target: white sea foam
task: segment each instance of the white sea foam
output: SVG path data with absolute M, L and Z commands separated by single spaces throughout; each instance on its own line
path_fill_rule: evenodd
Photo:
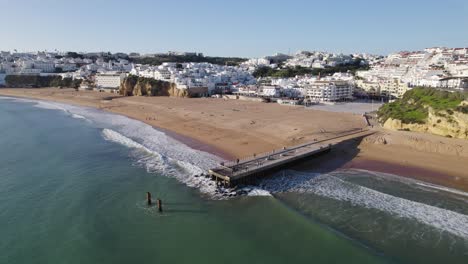
M 146 167 L 148 171 L 158 171 L 175 178 L 189 186 L 216 197 L 221 197 L 226 194 L 230 194 L 230 190 L 217 188 L 213 182 L 204 177 L 194 177 L 219 163 L 222 160 L 210 154 L 192 149 L 150 126 L 138 121 L 121 116 L 97 111 L 93 109 L 60 106 L 69 112 L 81 115 L 91 120 L 106 129 L 107 138 L 125 146 L 143 151 L 148 154 L 137 156 L 138 163 Z M 349 201 L 354 205 L 381 210 L 402 217 L 413 219 L 425 224 L 432 226 L 461 237 L 468 238 L 468 216 L 445 209 L 397 197 L 342 180 L 332 175 L 325 175 L 285 171 L 276 176 L 266 180 L 258 187 L 252 187 L 246 193 L 251 196 L 268 196 L 272 193 L 289 191 L 303 193 L 312 193 L 342 201 Z M 401 180 L 402 177 L 386 175 L 385 179 Z
M 127 147 L 135 151 L 134 158 L 139 165 L 144 167 L 150 172 L 157 172 L 177 179 L 188 186 L 217 198 L 235 195 L 232 190 L 219 188 L 210 180 L 198 175 L 219 163 L 221 159 L 213 155 L 193 149 L 169 137 L 165 134 L 144 123 L 122 116 L 100 111 L 90 108 L 73 106 L 51 102 L 40 102 L 29 100 L 22 101 L 36 102 L 38 107 L 65 111 L 70 114 L 83 117 L 93 122 L 95 126 L 103 129 L 102 134 L 105 139 Z M 468 238 L 468 216 L 456 212 L 397 197 L 342 180 L 332 175 L 324 175 L 291 171 L 285 171 L 274 177 L 263 180 L 259 186 L 245 188 L 241 191 L 251 196 L 269 196 L 276 193 L 283 192 L 311 193 L 342 201 L 347 201 L 354 205 L 375 209 L 391 213 L 397 216 L 415 220 L 428 225 L 464 238 Z
M 77 114 L 72 114 L 71 116 L 76 119 L 87 119 L 85 117 Z
M 87 118 L 83 116 L 72 112 L 70 109 L 77 109 L 79 108 L 68 105 L 53 102 L 45 101 L 40 101 L 29 99 L 18 98 L 8 97 L 0 97 L 0 99 L 7 99 L 18 102 L 25 102 L 32 103 L 36 104 L 34 106 L 38 108 L 44 109 L 55 110 L 59 110 L 64 112 L 72 117 L 76 119 L 85 119 Z
M 148 153 L 154 153 L 144 146 L 128 138 L 117 132 L 110 129 L 104 129 L 103 132 L 104 138 L 107 140 L 115 142 L 128 147 L 131 148 L 135 148 L 140 149 Z
M 421 203 L 397 197 L 349 182 L 343 180 L 332 175 L 321 175 L 310 173 L 303 173 L 292 171 L 286 171 L 275 177 L 264 180 L 261 185 L 262 188 L 272 193 L 284 192 L 311 193 L 330 198 L 342 201 L 347 201 L 354 205 L 375 209 L 391 213 L 400 217 L 409 218 L 450 233 L 464 238 L 468 238 L 468 216 L 463 214 Z
M 61 110 L 65 112 L 68 112 L 66 108 L 63 107 L 56 103 L 43 101 L 37 101 L 35 106 L 39 108 L 46 109 L 57 110 Z
M 103 137 L 107 140 L 126 146 L 139 152 L 134 154 L 138 164 L 146 168 L 150 172 L 157 172 L 177 179 L 181 182 L 192 188 L 197 188 L 203 193 L 208 194 L 216 198 L 223 198 L 235 195 L 231 190 L 216 186 L 214 182 L 202 175 L 206 170 L 205 168 L 199 167 L 187 161 L 178 160 L 170 156 L 163 155 L 158 151 L 153 150 L 115 131 L 108 129 L 103 129 Z M 166 149 L 166 154 L 168 149 Z
M 214 155 L 193 149 L 182 143 L 168 136 L 164 133 L 142 122 L 119 115 L 101 111 L 93 108 L 75 106 L 54 102 L 15 98 L 7 98 L 12 100 L 35 103 L 35 106 L 44 109 L 61 110 L 73 118 L 86 119 L 95 126 L 103 129 L 102 135 L 105 139 L 125 146 L 136 151 L 134 157 L 137 164 L 145 168 L 150 172 L 156 172 L 175 178 L 190 187 L 197 188 L 202 192 L 217 197 L 225 197 L 230 195 L 232 190 L 216 187 L 214 182 L 200 175 L 205 172 L 210 168 L 217 166 L 222 159 Z
M 454 194 L 453 198 L 467 202 L 468 193 L 463 191 L 450 188 L 429 183 L 420 181 L 420 180 L 404 177 L 392 174 L 371 171 L 359 169 L 347 170 L 347 176 L 355 175 L 359 176 L 365 174 L 372 175 L 373 180 L 374 179 L 399 182 L 407 185 L 411 185 L 412 187 L 421 189 L 426 191 L 437 192 L 442 192 Z
M 431 184 L 419 182 L 415 183 L 420 186 L 422 186 L 428 188 L 434 189 L 442 191 L 459 195 L 466 197 L 468 197 L 468 193 L 466 192 L 461 191 L 450 188 L 439 186 L 438 186 Z
M 248 186 L 243 188 L 242 187 L 241 191 L 245 192 L 247 196 L 272 196 L 272 194 L 268 191 L 264 189 L 258 187 L 252 186 Z

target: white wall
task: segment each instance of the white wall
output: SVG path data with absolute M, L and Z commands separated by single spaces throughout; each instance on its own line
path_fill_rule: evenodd
M 125 77 L 125 74 L 104 74 L 100 75 L 96 75 L 95 79 L 97 88 L 98 87 L 107 88 L 118 88 Z
M 6 74 L 0 74 L 0 85 L 5 85 L 5 80 Z

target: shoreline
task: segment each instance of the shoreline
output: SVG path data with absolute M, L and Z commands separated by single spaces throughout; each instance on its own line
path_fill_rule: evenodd
M 194 149 L 206 152 L 227 160 L 232 160 L 250 151 L 254 150 L 261 154 L 262 149 L 258 150 L 255 146 L 266 143 L 262 150 L 268 150 L 277 145 L 258 136 L 253 137 L 249 134 L 241 134 L 241 138 L 250 139 L 246 145 L 252 145 L 231 150 L 232 142 L 221 144 L 223 142 L 213 141 L 211 137 L 204 138 L 196 135 L 193 130 L 180 130 L 186 125 L 178 126 L 171 123 L 179 121 L 179 116 L 175 116 L 173 121 L 167 124 L 158 120 L 161 125 L 139 116 L 134 112 L 124 112 L 127 110 L 137 108 L 142 110 L 151 107 L 150 103 L 169 100 L 169 103 L 180 100 L 188 101 L 179 98 L 165 99 L 139 98 L 126 101 L 124 97 L 117 97 L 106 102 L 110 94 L 96 93 L 88 93 L 72 92 L 49 88 L 43 89 L 0 89 L 1 96 L 58 102 L 78 106 L 84 106 L 122 115 L 143 122 Z M 320 172 L 328 172 L 341 169 L 360 169 L 378 172 L 394 174 L 399 176 L 413 178 L 437 185 L 468 191 L 468 166 L 462 164 L 463 157 L 453 157 L 422 152 L 417 154 L 422 154 L 432 159 L 443 158 L 462 167 L 457 168 L 439 168 L 416 166 L 418 159 L 411 160 L 412 152 L 404 153 L 409 160 L 402 162 L 398 162 L 393 158 L 387 159 L 388 153 L 379 153 L 383 150 L 395 151 L 390 147 L 383 147 L 366 142 L 362 139 L 358 141 L 346 142 L 332 151 L 332 154 L 327 154 L 313 162 L 304 164 L 298 167 Z M 75 96 L 81 96 L 86 100 L 63 98 L 54 95 L 54 91 L 58 92 L 71 93 Z M 210 127 L 208 122 L 206 131 L 212 137 L 214 133 L 224 129 L 224 127 Z M 394 148 L 402 153 L 408 151 L 403 148 Z M 288 146 L 300 144 L 293 141 Z M 172 107 L 167 107 L 168 112 L 172 111 Z M 162 107 L 157 106 L 157 110 L 161 110 Z M 193 126 L 199 130 L 201 126 Z M 250 103 L 243 103 L 250 107 Z M 350 114 L 347 118 L 353 118 Z M 388 133 L 393 133 L 389 131 L 382 131 Z M 185 119 L 179 122 L 184 123 Z M 283 107 L 274 105 L 273 107 Z M 234 104 L 238 102 L 230 102 Z
M 78 107 L 89 107 L 98 110 L 118 115 L 121 115 L 134 120 L 139 121 L 146 124 L 159 131 L 164 133 L 168 136 L 184 144 L 193 149 L 209 153 L 225 160 L 234 160 L 235 157 L 212 145 L 207 144 L 196 139 L 178 133 L 164 128 L 149 124 L 143 121 L 123 114 L 105 110 L 105 109 L 90 106 L 86 106 L 69 102 L 57 101 L 48 100 L 31 97 L 25 97 L 6 95 L 2 95 L 0 92 L 0 96 L 9 98 L 18 99 L 28 99 L 46 102 L 56 102 Z
M 197 140 L 198 139 L 191 138 L 163 128 L 155 126 L 151 126 L 155 129 L 164 133 L 168 136 L 184 144 L 193 149 L 209 153 L 225 160 L 233 160 L 236 158 L 235 157 L 214 146 L 207 144 Z M 142 120 L 137 120 L 140 121 Z
M 410 166 L 402 166 L 398 164 L 378 160 L 366 159 L 358 159 L 352 161 L 342 169 L 355 169 L 390 174 L 410 178 L 424 182 L 434 184 L 440 186 L 456 189 L 461 191 L 468 192 L 468 182 L 461 179 L 454 179 L 453 176 L 447 175 L 436 171 Z

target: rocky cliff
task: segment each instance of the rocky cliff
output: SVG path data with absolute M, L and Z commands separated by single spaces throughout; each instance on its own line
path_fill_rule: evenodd
M 430 107 L 428 107 L 428 117 L 426 118 L 425 123 L 405 123 L 400 120 L 391 118 L 387 119 L 384 124 L 384 128 L 395 130 L 406 130 L 411 131 L 424 132 L 448 137 L 468 139 L 468 114 L 456 111 L 436 111 Z M 464 101 L 460 106 L 467 106 L 468 102 Z
M 121 95 L 128 96 L 166 96 L 187 97 L 191 96 L 186 89 L 177 89 L 176 84 L 164 81 L 157 80 L 148 78 L 144 78 L 135 76 L 128 76 L 122 83 L 119 91 Z

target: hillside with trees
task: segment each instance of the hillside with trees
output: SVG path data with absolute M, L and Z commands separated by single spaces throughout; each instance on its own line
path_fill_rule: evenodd
M 182 63 L 186 63 L 190 62 L 199 63 L 205 62 L 220 65 L 236 66 L 247 60 L 243 58 L 229 57 L 206 57 L 200 54 L 194 55 L 180 55 L 160 54 L 162 55 L 157 55 L 150 57 L 138 57 L 129 59 L 134 63 L 139 64 L 147 64 L 151 65 L 156 66 L 160 65 L 166 62 Z
M 318 68 L 308 68 L 300 66 L 280 68 L 276 69 L 266 66 L 258 67 L 252 75 L 257 78 L 262 77 L 287 78 L 291 78 L 296 76 L 300 76 L 308 74 L 313 75 L 330 75 L 339 72 L 348 72 L 354 73 L 359 70 L 368 70 L 368 65 L 362 65 L 360 60 L 355 60 L 353 64 L 339 65 L 334 67 Z

